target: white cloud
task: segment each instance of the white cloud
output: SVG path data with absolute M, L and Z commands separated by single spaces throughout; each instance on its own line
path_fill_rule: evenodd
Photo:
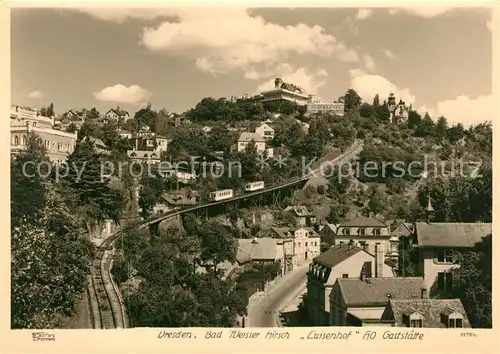
M 76 8 L 70 9 L 85 13 L 99 20 L 121 23 L 125 22 L 126 20 L 133 19 L 152 20 L 157 18 L 177 16 L 178 11 L 172 9 L 150 8 L 136 8 L 132 9 L 128 8 L 113 7 L 107 8 L 84 7 L 80 8 Z
M 446 117 L 449 125 L 454 125 L 460 122 L 466 127 L 482 123 L 485 121 L 489 121 L 493 122 L 493 117 L 495 113 L 493 95 L 484 96 L 480 96 L 473 98 L 465 95 L 461 95 L 452 100 L 443 101 L 438 103 L 436 107 L 429 107 L 425 105 L 416 110 L 423 115 L 426 111 L 435 120 L 442 116 Z
M 415 98 L 410 89 L 406 88 L 401 89 L 385 78 L 381 76 L 366 73 L 364 70 L 358 69 L 353 69 L 348 71 L 351 77 L 351 88 L 355 90 L 365 102 L 371 103 L 375 95 L 378 94 L 381 101 L 386 100 L 390 93 L 394 93 L 397 100 L 402 99 L 408 104 L 415 102 Z
M 279 76 L 286 82 L 291 83 L 300 87 L 308 93 L 312 94 L 317 93 L 318 89 L 326 84 L 326 80 L 328 75 L 327 71 L 324 69 L 319 69 L 314 72 L 310 72 L 302 67 L 294 71 L 290 66 L 282 66 L 282 71 Z M 274 88 L 274 78 L 272 78 L 263 83 L 259 85 L 256 91 L 257 93 Z
M 373 14 L 373 10 L 364 8 L 362 8 L 358 10 L 356 17 L 357 20 L 364 20 L 370 18 Z
M 43 92 L 39 90 L 33 90 L 27 94 L 27 98 L 34 99 L 39 99 L 43 97 Z
M 363 57 L 365 64 L 366 68 L 370 71 L 374 71 L 375 67 L 375 63 L 373 59 L 369 54 L 365 54 Z
M 249 15 L 245 8 L 207 8 L 202 10 L 187 8 L 178 11 L 179 22 L 170 22 L 166 21 L 154 28 L 145 28 L 142 33 L 141 44 L 149 50 L 194 60 L 198 69 L 216 74 L 239 70 L 246 70 L 251 67 L 264 64 L 273 66 L 288 59 L 291 54 L 299 55 L 310 54 L 326 58 L 336 55 L 342 60 L 354 61 L 354 56 L 346 46 L 319 26 L 310 26 L 303 24 L 298 24 L 294 26 L 283 26 L 267 22 L 261 17 Z
M 396 61 L 400 59 L 394 54 L 394 53 L 389 50 L 385 49 L 381 49 L 380 51 L 388 58 Z
M 406 13 L 425 18 L 430 18 L 434 17 L 439 16 L 454 9 L 450 7 L 443 7 L 424 5 L 420 5 L 417 7 L 402 7 L 389 9 L 389 13 L 392 15 L 403 12 Z
M 359 56 L 356 50 L 351 48 L 352 49 L 348 49 L 343 43 L 339 43 L 338 47 L 340 48 L 340 52 L 338 54 L 338 59 L 345 62 L 355 62 L 359 61 Z
M 98 100 L 102 101 L 111 102 L 130 104 L 142 104 L 150 98 L 151 94 L 148 90 L 144 89 L 137 85 L 132 85 L 128 87 L 120 84 L 115 85 L 107 87 L 98 92 L 94 92 L 94 97 Z

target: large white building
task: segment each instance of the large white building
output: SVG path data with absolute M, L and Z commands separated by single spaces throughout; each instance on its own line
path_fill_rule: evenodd
M 296 103 L 297 105 L 306 106 L 307 110 L 307 113 L 312 114 L 314 113 L 325 112 L 333 113 L 340 116 L 344 116 L 344 102 L 340 101 L 326 101 L 315 95 L 307 94 L 304 90 L 297 86 L 289 83 L 283 82 L 282 78 L 275 78 L 275 85 L 274 89 L 261 92 L 262 102 L 268 102 L 287 101 Z
M 274 89 L 262 92 L 261 91 L 262 98 L 262 102 L 285 101 L 293 102 L 299 105 L 306 105 L 309 100 L 309 95 L 305 94 L 302 89 L 292 84 L 286 83 L 280 78 L 275 78 L 275 85 Z
M 53 128 L 54 121 L 53 118 L 46 117 L 39 115 L 39 112 L 35 109 L 13 105 L 10 112 L 11 154 L 15 154 L 27 148 L 28 135 L 35 132 L 43 142 L 46 149 L 46 153 L 51 162 L 62 162 L 66 160 L 68 155 L 74 151 L 77 138 L 77 134 L 60 131 Z
M 325 101 L 317 96 L 311 95 L 310 96 L 309 100 L 306 106 L 307 108 L 307 113 L 311 114 L 324 112 L 327 113 L 332 113 L 339 116 L 344 116 L 344 102 L 340 100 L 338 101 Z

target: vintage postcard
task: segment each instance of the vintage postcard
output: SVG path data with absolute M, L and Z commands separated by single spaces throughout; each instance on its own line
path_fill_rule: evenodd
M 186 352 L 404 352 L 499 353 L 495 340 L 493 292 L 493 117 L 498 115 L 498 18 L 492 3 L 458 4 L 336 4 L 163 3 L 149 4 L 12 2 L 1 7 L 7 57 L 2 59 L 6 79 L 4 104 L 10 125 L 5 131 L 5 149 L 10 149 L 10 185 L 5 183 L 5 195 L 10 192 L 10 207 L 5 203 L 5 261 L 5 314 L 11 314 L 0 348 L 2 352 Z

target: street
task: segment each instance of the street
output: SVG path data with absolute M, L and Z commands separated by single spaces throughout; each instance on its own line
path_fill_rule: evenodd
M 310 262 L 306 262 L 294 270 L 286 274 L 280 279 L 267 291 L 261 294 L 256 294 L 249 304 L 248 308 L 247 327 L 277 327 L 276 318 L 276 312 L 284 307 L 298 295 L 304 289 L 307 280 L 306 275 Z

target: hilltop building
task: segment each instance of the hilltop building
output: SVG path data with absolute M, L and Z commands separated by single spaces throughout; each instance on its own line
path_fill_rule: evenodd
M 263 103 L 268 102 L 273 102 L 286 101 L 296 103 L 297 105 L 306 106 L 308 114 L 311 114 L 321 112 L 328 112 L 343 116 L 344 114 L 344 102 L 340 100 L 338 101 L 326 101 L 317 96 L 307 93 L 301 88 L 293 84 L 284 82 L 281 78 L 275 78 L 275 86 L 273 89 L 261 92 L 262 99 L 261 100 Z
M 407 122 L 409 115 L 409 113 L 412 109 L 411 105 L 407 106 L 405 102 L 401 99 L 396 104 L 396 99 L 393 93 L 390 93 L 389 97 L 387 102 L 390 114 L 390 119 L 394 124 L 398 124 Z

